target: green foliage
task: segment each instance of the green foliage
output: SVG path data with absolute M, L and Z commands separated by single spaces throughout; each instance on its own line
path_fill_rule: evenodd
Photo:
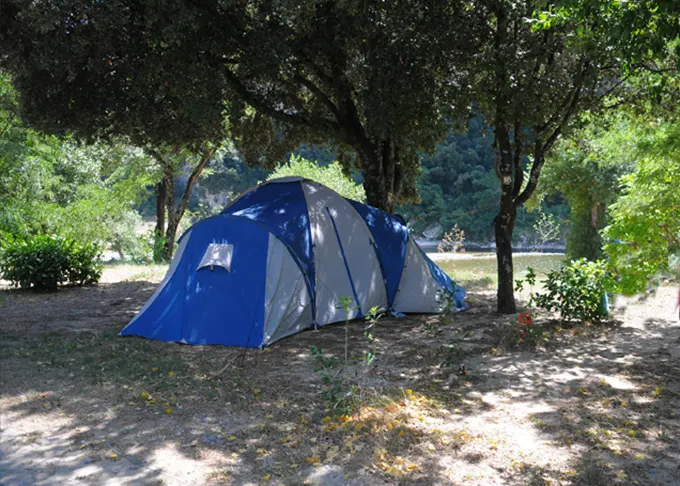
M 549 272 L 544 283 L 546 293 L 536 293 L 531 296 L 531 303 L 548 311 L 558 311 L 563 320 L 578 320 L 584 322 L 600 321 L 608 316 L 608 310 L 604 304 L 606 290 L 611 287 L 611 278 L 605 261 L 590 262 L 585 259 L 579 259 L 567 263 L 558 270 Z
M 584 115 L 580 120 L 587 125 L 558 143 L 549 156 L 543 171 L 542 182 L 535 199 L 539 201 L 556 197 L 563 197 L 568 202 L 570 208 L 567 241 L 567 254 L 571 259 L 584 258 L 595 260 L 602 257 L 602 240 L 600 232 L 606 225 L 608 217 L 608 208 L 616 199 L 620 193 L 619 178 L 635 169 L 635 144 L 634 127 L 628 119 L 620 116 L 596 119 L 589 115 Z
M 0 71 L 0 232 L 20 238 L 27 238 L 40 233 L 51 232 L 82 243 L 110 243 L 117 251 L 140 258 L 145 252 L 144 243 L 135 235 L 135 227 L 141 221 L 131 208 L 143 195 L 153 176 L 147 169 L 147 159 L 141 151 L 121 142 L 86 144 L 78 143 L 70 138 L 62 139 L 42 134 L 25 126 L 18 115 L 18 99 L 8 76 Z
M 431 154 L 422 154 L 422 173 L 418 182 L 418 189 L 421 200 L 417 203 L 401 205 L 396 210 L 412 223 L 414 231 L 421 232 L 433 223 L 440 223 L 445 229 L 456 225 L 464 231 L 468 240 L 485 242 L 493 237 L 493 221 L 498 209 L 498 200 L 500 196 L 500 184 L 494 168 L 494 161 L 492 129 L 487 126 L 480 117 L 474 117 L 470 122 L 466 131 L 451 131 Z M 528 241 L 538 215 L 520 207 L 516 227 L 516 234 Z M 566 219 L 568 209 L 561 199 L 544 203 L 544 211 L 561 220 Z
M 3 243 L 0 253 L 0 275 L 14 285 L 23 288 L 33 288 L 41 290 L 55 290 L 59 284 L 69 283 L 73 285 L 90 285 L 98 282 L 101 276 L 102 267 L 98 260 L 100 253 L 100 248 L 93 244 L 83 244 L 71 239 L 50 235 L 43 234 L 25 239 L 12 239 Z
M 295 155 L 291 155 L 289 162 L 281 165 L 268 176 L 266 180 L 282 177 L 296 176 L 316 181 L 332 189 L 344 197 L 362 202 L 366 201 L 366 196 L 363 187 L 355 182 L 344 172 L 342 167 L 339 162 L 335 161 L 326 166 L 322 166 L 317 163 Z
M 680 123 L 653 125 L 641 133 L 638 170 L 623 177 L 624 194 L 612 207 L 611 224 L 604 230 L 607 241 L 605 251 L 610 260 L 611 267 L 617 274 L 616 291 L 629 294 L 644 290 L 650 279 L 660 272 L 669 270 L 669 262 L 680 250 L 680 166 Z
M 467 69 L 477 51 L 477 37 L 459 27 L 481 28 L 479 16 L 462 1 L 430 3 L 408 2 L 381 4 L 359 1 L 325 2 L 289 0 L 273 2 L 261 0 L 232 4 L 171 2 L 160 7 L 153 1 L 140 1 L 132 9 L 126 1 L 114 0 L 84 5 L 69 1 L 46 8 L 14 0 L 1 4 L 0 45 L 3 66 L 14 72 L 23 98 L 22 108 L 28 119 L 49 131 L 71 130 L 82 136 L 124 134 L 136 144 L 196 145 L 225 138 L 227 128 L 248 164 L 271 167 L 301 143 L 326 143 L 331 139 L 346 170 L 362 170 L 375 205 L 387 209 L 400 200 L 414 198 L 420 148 L 432 149 L 448 128 L 442 115 L 454 117 L 467 110 Z
M 342 415 L 352 413 L 357 405 L 357 391 L 356 387 L 348 382 L 343 375 L 339 359 L 332 357 L 326 357 L 323 349 L 315 346 L 311 346 L 310 351 L 315 362 L 315 366 L 314 371 L 321 377 L 322 387 L 322 397 L 332 412 L 336 415 Z

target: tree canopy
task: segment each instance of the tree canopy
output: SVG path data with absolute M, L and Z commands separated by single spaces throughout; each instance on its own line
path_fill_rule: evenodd
M 467 111 L 468 69 L 478 48 L 478 12 L 462 2 L 395 2 L 386 4 L 358 1 L 341 2 L 285 1 L 214 2 L 201 0 L 168 2 L 160 9 L 155 2 L 118 0 L 90 3 L 67 1 L 48 5 L 20 0 L 8 0 L 0 8 L 0 44 L 3 65 L 12 71 L 22 98 L 22 111 L 29 121 L 48 131 L 71 131 L 88 136 L 122 132 L 135 137 L 135 143 L 198 144 L 223 137 L 227 127 L 248 162 L 273 165 L 300 142 L 333 142 L 346 169 L 355 167 L 363 173 L 368 203 L 389 210 L 399 201 L 414 197 L 420 149 L 431 149 L 447 130 L 444 116 Z
M 637 150 L 638 161 L 637 170 L 623 177 L 624 194 L 612 207 L 611 224 L 604 230 L 607 241 L 605 250 L 610 259 L 611 266 L 619 276 L 617 290 L 629 294 L 644 290 L 651 278 L 661 271 L 668 270 L 671 258 L 680 256 L 680 191 L 677 186 L 680 179 L 680 123 L 676 121 L 669 123 L 659 122 L 637 127 L 639 144 Z

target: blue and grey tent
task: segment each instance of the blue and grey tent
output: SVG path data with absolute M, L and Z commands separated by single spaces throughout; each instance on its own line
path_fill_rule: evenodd
M 465 294 L 416 244 L 403 223 L 381 210 L 344 198 L 327 187 L 310 180 L 289 177 L 269 181 L 243 194 L 220 214 L 200 221 L 187 230 L 178 241 L 177 249 L 166 276 L 152 297 L 120 334 L 192 344 L 217 344 L 248 347 L 262 347 L 302 330 L 345 320 L 346 315 L 339 297 L 353 298 L 351 318 L 361 318 L 374 306 L 402 313 L 438 313 L 448 306 L 455 310 L 463 310 Z

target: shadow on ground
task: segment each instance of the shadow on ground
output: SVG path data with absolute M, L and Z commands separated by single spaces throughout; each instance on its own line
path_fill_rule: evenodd
M 538 349 L 503 350 L 498 347 L 508 326 L 508 318 L 494 314 L 489 292 L 470 293 L 471 311 L 453 316 L 418 316 L 382 319 L 375 328 L 378 356 L 375 367 L 361 378 L 362 415 L 333 419 L 309 347 L 322 347 L 329 357 L 344 354 L 344 326 L 336 325 L 286 338 L 266 350 L 241 350 L 215 346 L 196 347 L 117 337 L 117 333 L 152 294 L 155 284 L 148 282 L 119 282 L 86 289 L 66 289 L 50 295 L 4 290 L 0 305 L 2 437 L 0 441 L 0 479 L 3 484 L 377 484 L 669 484 L 680 474 L 680 427 L 677 413 L 680 406 L 680 326 L 668 319 L 636 316 L 632 327 L 624 316 L 622 326 L 576 327 L 556 332 L 549 346 Z M 367 347 L 360 322 L 350 324 L 349 351 L 356 360 Z

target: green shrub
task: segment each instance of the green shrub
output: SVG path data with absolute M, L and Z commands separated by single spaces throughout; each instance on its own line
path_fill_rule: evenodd
M 578 259 L 565 264 L 559 269 L 549 273 L 544 284 L 547 293 L 537 293 L 532 295 L 532 302 L 537 306 L 549 311 L 558 310 L 563 320 L 579 320 L 583 322 L 599 321 L 608 316 L 608 310 L 605 301 L 606 290 L 610 288 L 611 278 L 607 270 L 605 262 L 601 260 L 593 262 L 583 259 Z
M 23 288 L 31 288 L 49 290 L 55 290 L 59 284 L 69 283 L 73 285 L 90 285 L 98 282 L 101 276 L 102 267 L 98 260 L 101 251 L 95 244 L 83 244 L 70 239 L 51 235 L 42 234 L 24 239 L 8 239 L 2 243 L 0 250 L 0 276 L 14 285 Z

